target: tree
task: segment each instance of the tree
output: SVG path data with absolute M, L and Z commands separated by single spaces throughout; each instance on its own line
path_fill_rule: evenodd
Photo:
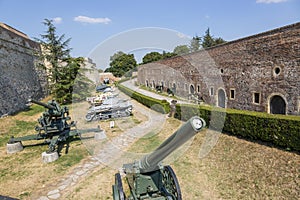
M 178 45 L 180 46 L 176 46 L 173 51 L 174 54 L 181 55 L 189 53 L 190 51 L 189 47 L 186 45 Z
M 50 92 L 59 103 L 70 103 L 72 100 L 72 94 L 74 81 L 78 73 L 79 68 L 83 63 L 83 58 L 72 58 L 70 55 L 71 48 L 67 47 L 71 39 L 70 38 L 65 40 L 65 35 L 58 36 L 56 33 L 56 28 L 53 24 L 53 20 L 45 19 L 43 23 L 47 27 L 46 34 L 42 34 L 40 39 L 35 39 L 40 43 L 42 51 L 38 52 L 38 57 L 40 61 L 39 66 L 47 70 L 49 80 L 49 86 Z
M 204 49 L 207 48 L 220 44 L 225 43 L 226 41 L 219 37 L 220 38 L 214 38 L 214 37 L 210 35 L 210 30 L 209 27 L 206 31 L 204 37 L 203 35 L 203 40 L 201 44 Z
M 170 58 L 176 56 L 178 55 L 172 52 L 167 52 L 163 51 L 162 55 L 162 59 Z
M 201 45 L 202 45 L 203 48 L 207 48 L 213 46 L 214 44 L 214 40 L 212 36 L 211 37 L 209 28 L 205 31 L 205 35 L 203 36 L 203 40 Z
M 190 52 L 194 52 L 199 50 L 200 49 L 200 45 L 201 39 L 200 37 L 196 35 L 196 36 L 193 37 L 190 43 Z
M 85 89 L 89 86 L 87 85 L 86 85 L 88 81 L 82 77 L 84 77 L 84 75 L 79 73 L 79 71 L 84 62 L 84 58 L 80 57 L 76 58 L 69 57 L 69 58 L 64 59 L 65 66 L 61 70 L 61 75 L 63 75 L 56 84 L 55 91 L 55 95 L 56 99 L 60 102 L 67 103 L 71 103 L 72 101 L 72 97 L 74 89 L 75 80 L 78 79 L 76 83 L 76 84 L 80 84 L 81 86 L 85 85 L 86 86 L 82 88 L 83 93 L 84 92 L 88 91 Z M 78 87 L 76 90 L 77 95 L 76 99 L 81 99 L 82 96 L 78 96 L 79 90 L 78 92 Z
M 226 41 L 220 37 L 219 38 L 215 38 L 214 41 L 214 45 L 218 45 L 221 44 L 226 43 Z
M 149 52 L 151 53 L 147 53 L 142 59 L 143 63 L 144 64 L 160 60 L 164 57 L 158 52 Z
M 124 75 L 128 72 L 134 70 L 137 65 L 136 61 L 133 54 L 126 54 L 120 51 L 111 56 L 110 59 L 110 67 L 105 70 L 105 72 L 111 72 L 114 76 L 118 77 L 122 77 Z M 129 76 L 130 74 L 131 73 L 127 74 Z

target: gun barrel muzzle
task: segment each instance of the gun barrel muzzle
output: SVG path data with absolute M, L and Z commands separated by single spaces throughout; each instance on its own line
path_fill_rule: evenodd
M 141 159 L 139 163 L 140 167 L 140 170 L 144 172 L 149 172 L 155 170 L 160 162 L 164 159 L 174 151 L 190 139 L 203 129 L 206 125 L 205 121 L 201 118 L 197 116 L 195 116 L 191 118 L 176 131 L 153 152 L 145 156 Z

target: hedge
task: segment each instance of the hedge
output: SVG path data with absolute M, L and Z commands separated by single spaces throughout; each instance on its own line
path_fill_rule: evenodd
M 207 106 L 201 106 L 185 104 L 176 105 L 176 112 L 175 117 L 182 120 L 186 120 L 195 115 L 199 115 L 206 121 L 208 126 L 212 129 L 220 130 L 224 133 L 234 135 L 253 140 L 258 140 L 271 143 L 277 146 L 293 150 L 300 151 L 300 117 L 296 116 L 274 115 L 258 112 L 229 109 L 214 108 Z
M 177 104 L 176 109 L 175 118 L 185 121 L 196 115 L 202 117 L 206 122 L 208 127 L 222 132 L 228 134 L 239 136 L 249 139 L 258 141 L 258 140 L 271 143 L 279 147 L 293 150 L 300 151 L 300 117 L 298 116 L 275 115 L 259 112 L 230 109 L 225 109 L 208 106 L 202 106 L 190 104 Z M 160 100 L 149 97 L 132 90 L 118 83 L 117 87 L 123 92 L 148 107 L 161 113 L 168 113 L 170 110 L 169 103 L 165 100 Z

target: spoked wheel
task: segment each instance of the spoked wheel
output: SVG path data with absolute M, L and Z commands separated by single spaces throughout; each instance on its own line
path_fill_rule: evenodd
M 173 170 L 170 166 L 165 166 L 163 170 L 162 178 L 163 186 L 165 190 L 166 196 L 171 200 L 182 200 L 181 192 L 177 178 Z
M 123 189 L 122 182 L 121 178 L 120 173 L 116 173 L 115 176 L 115 185 L 112 186 L 113 194 L 113 196 L 114 200 L 125 200 L 125 195 Z

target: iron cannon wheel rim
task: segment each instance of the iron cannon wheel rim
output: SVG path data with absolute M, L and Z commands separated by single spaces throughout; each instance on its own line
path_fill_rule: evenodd
M 174 197 L 175 199 L 173 200 L 182 200 L 180 187 L 176 176 L 173 170 L 170 166 L 165 166 L 163 170 L 163 175 L 162 173 L 163 178 L 162 179 L 163 185 L 167 193 L 171 194 L 173 199 Z
M 121 178 L 120 173 L 116 173 L 115 176 L 115 184 L 117 187 L 117 188 L 119 195 L 119 199 L 121 200 L 125 200 L 125 196 L 124 192 Z

